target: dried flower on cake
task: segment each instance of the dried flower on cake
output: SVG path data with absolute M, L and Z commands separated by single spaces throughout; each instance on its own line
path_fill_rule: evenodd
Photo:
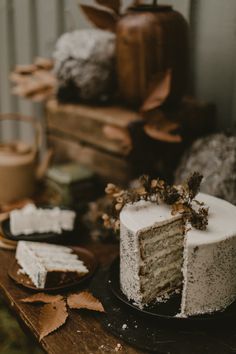
M 192 201 L 200 191 L 200 187 L 203 177 L 203 176 L 196 172 L 194 172 L 193 175 L 190 176 L 187 181 L 187 184 L 189 192 L 189 196 Z
M 208 209 L 201 203 L 194 199 L 199 191 L 203 176 L 196 172 L 194 172 L 183 185 L 177 186 L 170 186 L 165 181 L 158 179 L 152 179 L 146 175 L 141 176 L 139 180 L 141 186 L 137 188 L 125 191 L 121 189 L 113 184 L 109 184 L 106 188 L 106 192 L 113 200 L 113 206 L 111 215 L 105 214 L 103 216 L 104 226 L 107 228 L 112 228 L 117 231 L 119 228 L 119 215 L 123 208 L 127 204 L 132 204 L 142 200 L 149 201 L 159 204 L 160 203 L 165 203 L 171 206 L 171 211 L 172 215 L 182 214 L 186 221 L 186 223 L 190 223 L 192 227 L 201 230 L 206 230 L 208 223 Z
M 191 210 L 190 214 L 189 219 L 190 224 L 195 228 L 203 231 L 207 229 L 208 221 L 208 216 L 209 212 L 208 208 L 201 207 L 198 211 L 196 211 L 192 209 Z

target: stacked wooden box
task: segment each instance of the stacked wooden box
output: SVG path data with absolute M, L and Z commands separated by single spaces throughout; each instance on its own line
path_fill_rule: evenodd
M 90 168 L 101 177 L 105 182 L 110 181 L 117 183 L 125 184 L 142 173 L 156 174 L 167 179 L 171 175 L 185 148 L 197 137 L 212 131 L 214 124 L 214 111 L 211 105 L 188 100 L 183 101 L 182 107 L 173 115 L 178 115 L 182 125 L 183 142 L 178 144 L 157 141 L 148 137 L 143 128 L 145 123 L 139 113 L 120 106 L 97 106 L 78 104 L 60 104 L 55 100 L 50 100 L 47 105 L 47 127 L 49 144 L 54 148 L 56 162 L 62 162 L 70 160 L 78 162 Z
M 129 162 L 129 155 L 132 148 L 132 143 L 130 135 L 130 129 L 132 125 L 139 125 L 140 118 L 138 113 L 116 106 L 109 107 L 103 106 L 99 106 L 73 105 L 69 104 L 65 105 L 59 104 L 55 99 L 47 103 L 47 116 L 48 136 L 50 144 L 54 149 L 56 153 L 56 160 L 61 161 L 70 160 L 77 161 L 89 167 L 95 172 L 106 180 L 111 180 L 124 183 L 130 179 L 132 166 Z

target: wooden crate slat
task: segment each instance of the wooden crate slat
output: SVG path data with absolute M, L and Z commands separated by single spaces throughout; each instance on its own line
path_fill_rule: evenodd
M 107 153 L 100 151 L 88 146 L 84 146 L 75 141 L 70 140 L 55 134 L 48 133 L 48 141 L 50 146 L 54 149 L 55 153 L 54 157 L 56 162 L 76 161 L 92 169 L 96 173 L 102 177 L 105 181 L 125 184 L 130 180 L 131 174 L 131 168 L 129 163 L 124 159 L 119 158 L 111 155 Z
M 131 148 L 131 140 L 130 143 L 130 149 L 126 144 L 122 144 L 120 140 L 107 135 L 105 129 L 108 127 L 117 128 L 124 136 L 129 135 L 129 129 L 130 125 L 140 120 L 138 113 L 119 107 L 97 107 L 82 105 L 61 105 L 54 101 L 50 101 L 47 106 L 47 122 L 49 130 L 56 130 L 82 141 L 119 155 L 127 155 Z

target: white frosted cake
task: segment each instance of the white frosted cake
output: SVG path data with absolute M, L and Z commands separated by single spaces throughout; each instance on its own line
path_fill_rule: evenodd
M 176 292 L 181 292 L 181 311 L 179 316 L 185 317 L 223 310 L 236 300 L 236 207 L 227 202 L 205 194 L 199 194 L 197 199 L 209 206 L 209 217 L 207 231 L 202 231 L 192 228 L 186 235 L 183 228 L 184 224 L 181 215 L 172 216 L 170 207 L 166 205 L 158 205 L 151 202 L 142 201 L 125 206 L 120 215 L 121 230 L 120 235 L 121 240 L 120 249 L 120 280 L 122 292 L 140 308 L 154 301 L 163 301 Z
M 29 204 L 23 208 L 19 210 L 15 210 L 10 213 L 10 227 L 11 233 L 15 236 L 22 235 L 22 234 L 26 235 L 36 233 L 43 233 L 52 232 L 60 234 L 63 230 L 68 231 L 73 230 L 74 226 L 75 216 L 75 212 L 70 210 L 63 210 L 57 207 L 50 209 L 46 209 L 38 208 L 33 204 Z
M 53 287 L 61 284 L 62 282 L 75 280 L 88 273 L 88 269 L 73 251 L 71 248 L 62 246 L 43 243 L 23 241 L 19 241 L 16 252 L 16 259 L 18 263 L 22 268 L 22 271 L 27 274 L 37 288 Z

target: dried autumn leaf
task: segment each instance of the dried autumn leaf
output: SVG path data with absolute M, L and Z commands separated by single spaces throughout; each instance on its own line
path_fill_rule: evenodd
M 119 14 L 119 12 L 121 5 L 121 1 L 119 0 L 95 0 L 98 4 L 109 8 L 110 9 L 112 9 L 115 13 Z
M 171 134 L 170 132 L 166 131 L 164 131 L 155 126 L 151 124 L 147 124 L 144 126 L 144 130 L 147 135 L 153 139 L 165 142 L 172 143 L 178 143 L 182 142 L 182 138 L 180 135 L 176 134 Z
M 171 87 L 172 71 L 168 69 L 165 73 L 161 73 L 155 78 L 155 82 L 156 83 L 152 84 L 152 88 L 150 91 L 150 93 L 144 102 L 141 108 L 141 112 L 146 112 L 154 109 L 159 107 L 165 102 L 169 95 Z
M 91 6 L 80 4 L 81 9 L 82 9 L 89 20 L 100 29 L 109 30 L 113 32 L 117 31 L 116 30 L 117 19 L 118 19 L 116 15 L 111 11 L 103 9 L 99 9 Z
M 53 303 L 47 304 L 42 307 L 40 311 L 39 322 L 39 328 L 40 336 L 39 340 L 41 341 L 44 337 L 53 332 L 63 325 L 66 321 L 68 314 L 65 301 L 59 301 Z
M 67 302 L 68 306 L 72 309 L 86 309 L 94 311 L 103 312 L 105 312 L 104 308 L 101 302 L 92 295 L 91 293 L 87 292 L 82 292 L 78 294 L 73 294 L 69 296 L 68 295 Z
M 54 303 L 63 300 L 63 297 L 60 295 L 51 295 L 43 293 L 37 293 L 33 295 L 32 296 L 21 299 L 20 301 L 26 303 L 46 303 L 44 304 Z

